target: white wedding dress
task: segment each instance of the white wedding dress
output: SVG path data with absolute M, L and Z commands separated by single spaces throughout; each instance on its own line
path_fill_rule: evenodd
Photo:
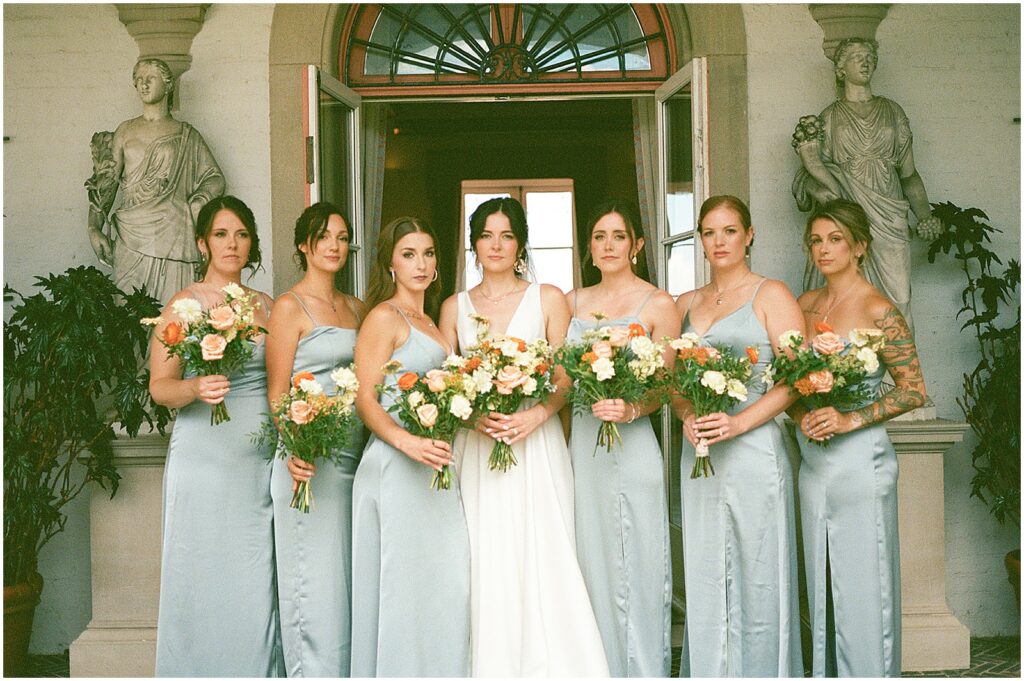
M 506 472 L 488 470 L 488 457 L 495 441 L 475 431 L 461 431 L 455 442 L 454 454 L 469 533 L 471 558 L 471 667 L 473 677 L 520 677 L 524 676 L 607 677 L 609 673 L 604 648 L 576 556 L 575 543 L 572 470 L 561 423 L 555 415 L 513 447 L 518 463 Z M 532 284 L 525 293 L 505 333 L 529 341 L 546 336 L 539 284 Z M 475 313 L 467 292 L 459 294 L 457 327 L 460 349 L 475 344 L 476 326 L 469 316 Z

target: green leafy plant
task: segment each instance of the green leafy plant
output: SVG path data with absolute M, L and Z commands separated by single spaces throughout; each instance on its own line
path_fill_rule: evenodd
M 40 549 L 66 526 L 65 506 L 93 482 L 115 494 L 120 480 L 114 464 L 115 423 L 131 436 L 135 436 L 144 422 L 162 432 L 170 417 L 170 411 L 153 403 L 148 391 L 149 371 L 139 367 L 148 343 L 148 331 L 139 324 L 139 318 L 159 314 L 159 302 L 144 291 L 122 293 L 107 276 L 94 267 L 80 266 L 57 276 L 37 277 L 34 286 L 42 291 L 27 297 L 4 284 L 4 302 L 12 304 L 9 320 L 4 322 L 4 500 L 4 586 L 23 583 L 36 573 Z
M 1004 267 L 1001 259 L 986 245 L 991 243 L 991 234 L 1002 232 L 988 224 L 988 216 L 978 208 L 961 208 L 948 202 L 933 205 L 933 214 L 946 225 L 946 230 L 929 246 L 928 259 L 933 263 L 937 253 L 952 254 L 968 280 L 962 294 L 962 307 L 957 314 L 958 319 L 966 317 L 960 330 L 971 328 L 976 338 L 980 357 L 977 366 L 964 376 L 964 393 L 957 401 L 979 441 L 972 453 L 972 464 L 975 472 L 971 482 L 971 495 L 982 501 L 1001 525 L 1010 522 L 1020 527 L 1021 455 L 1020 451 L 1021 385 L 1020 360 L 1020 304 L 1017 295 L 1021 274 L 1019 260 L 1009 260 Z M 1010 323 L 1014 305 L 1016 318 Z

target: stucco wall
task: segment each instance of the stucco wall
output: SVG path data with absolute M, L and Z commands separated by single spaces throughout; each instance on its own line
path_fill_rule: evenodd
M 983 208 L 1002 233 L 993 247 L 1007 259 L 1020 254 L 1020 124 L 1012 121 L 1020 115 L 1020 8 L 1016 5 L 947 4 L 943 5 L 895 4 L 879 26 L 880 62 L 872 91 L 900 102 L 912 123 L 915 160 L 932 202 L 946 201 Z M 789 143 L 798 116 L 818 112 L 835 98 L 831 65 L 821 52 L 822 32 L 803 5 L 748 5 L 743 8 L 747 26 L 751 207 L 759 237 L 753 253 L 754 269 L 786 281 L 794 291 L 800 291 L 803 262 L 798 240 L 805 216 L 796 209 L 789 187 L 799 162 Z M 950 607 L 975 636 L 1018 633 L 1020 620 L 1001 564 L 1004 553 L 1021 545 L 1018 528 L 999 528 L 982 503 L 969 497 L 970 453 L 975 441 L 970 433 L 965 441 L 950 450 L 945 459 L 945 492 L 947 595 Z M 963 420 L 955 400 L 961 389 L 961 376 L 977 362 L 972 336 L 960 334 L 953 317 L 959 305 L 962 276 L 947 258 L 928 265 L 925 245 L 919 241 L 914 247 L 913 304 L 917 339 L 928 389 L 942 418 Z M 774 246 L 789 244 L 793 257 L 778 258 Z
M 86 235 L 87 202 L 83 182 L 92 173 L 89 141 L 94 130 L 113 130 L 119 122 L 140 114 L 141 108 L 131 84 L 131 70 L 139 51 L 111 4 L 37 5 L 4 5 L 4 135 L 11 139 L 4 143 L 4 281 L 26 293 L 36 276 L 83 264 L 97 264 Z M 178 118 L 188 121 L 202 133 L 226 176 L 228 191 L 242 198 L 253 209 L 261 237 L 266 272 L 260 272 L 248 283 L 265 290 L 270 290 L 270 205 L 268 48 L 273 5 L 214 4 L 209 8 L 204 26 L 192 44 L 193 65 L 180 81 Z M 46 581 L 30 650 L 41 653 L 64 651 L 88 623 L 91 610 L 87 494 L 69 507 L 68 528 L 44 549 L 40 569 Z

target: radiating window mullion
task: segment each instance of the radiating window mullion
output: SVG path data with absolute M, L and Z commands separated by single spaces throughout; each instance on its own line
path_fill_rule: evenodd
M 541 50 L 545 44 L 550 38 L 553 33 L 564 28 L 564 20 L 573 9 L 573 5 L 569 4 L 556 17 L 545 9 L 538 9 L 538 12 L 542 12 L 551 18 L 551 24 L 545 32 L 540 37 L 535 44 L 534 50 Z
M 474 61 L 474 56 L 451 42 L 446 40 L 444 36 L 440 35 L 411 16 L 406 15 L 405 24 L 411 28 L 402 32 L 403 37 L 410 30 L 415 30 L 424 36 L 432 39 L 439 48 L 439 54 L 443 50 L 459 54 L 470 64 Z M 466 70 L 467 73 L 475 72 L 472 70 Z
M 452 29 L 460 33 L 467 43 L 476 54 L 481 63 L 487 59 L 487 52 L 482 49 L 478 43 L 478 39 L 470 34 L 463 24 L 463 20 L 467 15 L 472 14 L 478 18 L 479 14 L 475 7 L 471 7 L 466 13 L 459 17 L 451 13 L 446 5 L 438 4 L 435 8 L 451 22 Z

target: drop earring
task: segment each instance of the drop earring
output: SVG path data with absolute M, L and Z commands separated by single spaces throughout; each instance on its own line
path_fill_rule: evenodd
M 518 258 L 514 267 L 514 271 L 519 275 L 524 275 L 527 271 L 527 264 L 525 258 L 522 257 Z
M 396 283 L 396 278 L 394 269 L 390 269 L 389 271 L 393 283 Z
M 632 264 L 635 265 L 638 263 L 638 259 L 637 254 L 634 254 L 631 259 Z

